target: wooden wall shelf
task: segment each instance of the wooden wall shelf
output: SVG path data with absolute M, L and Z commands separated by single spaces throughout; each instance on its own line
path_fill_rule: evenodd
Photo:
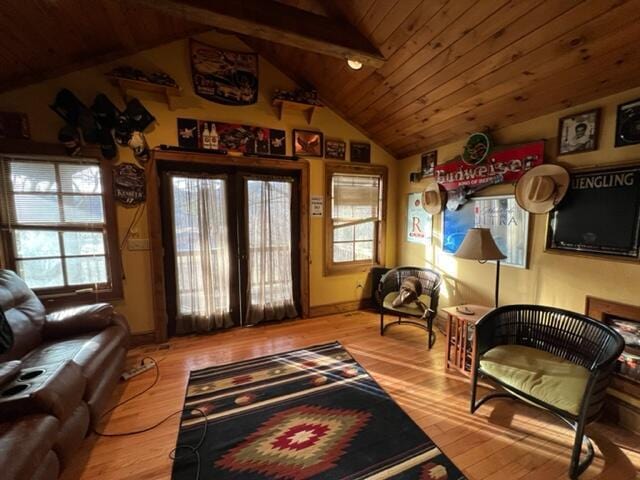
M 163 96 L 170 110 L 174 110 L 172 99 L 173 98 L 181 95 L 180 87 L 176 86 L 169 86 L 157 84 L 150 82 L 123 78 L 111 75 L 106 75 L 110 82 L 118 87 L 126 103 L 128 95 L 128 91 L 133 90 L 145 91 L 158 94 Z
M 279 120 L 282 120 L 283 111 L 289 110 L 292 111 L 302 111 L 308 124 L 310 125 L 314 114 L 316 110 L 324 107 L 321 105 L 314 105 L 305 103 L 295 102 L 287 100 L 279 99 L 274 99 L 272 104 L 276 110 L 277 115 Z

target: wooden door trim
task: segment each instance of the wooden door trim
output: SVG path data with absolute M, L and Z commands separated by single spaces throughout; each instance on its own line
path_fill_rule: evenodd
M 293 161 L 239 156 L 229 156 L 205 153 L 152 150 L 152 158 L 147 173 L 147 217 L 150 242 L 150 259 L 152 286 L 152 309 L 156 342 L 165 342 L 168 336 L 167 331 L 168 317 L 166 309 L 166 299 L 164 267 L 164 250 L 162 234 L 162 213 L 160 205 L 160 181 L 157 162 L 162 161 L 193 163 L 221 166 L 232 166 L 240 168 L 260 168 L 272 170 L 293 171 L 300 171 L 300 237 L 299 241 L 300 261 L 300 302 L 302 309 L 301 318 L 308 318 L 310 309 L 309 274 L 310 247 L 309 226 L 310 168 L 308 161 L 304 160 Z

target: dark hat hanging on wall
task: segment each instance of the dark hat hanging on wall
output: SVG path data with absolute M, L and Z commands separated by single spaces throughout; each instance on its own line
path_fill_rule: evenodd
M 85 142 L 94 144 L 99 143 L 99 133 L 100 127 L 92 111 L 87 107 L 68 89 L 61 89 L 56 96 L 53 104 L 49 107 L 54 111 L 70 125 L 79 128 Z
M 93 103 L 91 109 L 100 124 L 104 129 L 111 130 L 115 128 L 117 119 L 121 113 L 118 109 L 105 94 L 99 93 L 95 98 Z
M 80 154 L 81 147 L 80 138 L 77 129 L 69 125 L 65 125 L 58 131 L 58 139 L 64 146 L 67 154 L 73 156 Z
M 152 124 L 155 120 L 155 117 L 146 109 L 138 99 L 132 98 L 127 104 L 124 114 L 129 120 L 132 129 L 142 132 Z
M 120 114 L 116 120 L 116 125 L 114 129 L 114 134 L 115 140 L 119 145 L 123 146 L 127 146 L 131 137 L 133 130 L 130 120 L 125 114 Z

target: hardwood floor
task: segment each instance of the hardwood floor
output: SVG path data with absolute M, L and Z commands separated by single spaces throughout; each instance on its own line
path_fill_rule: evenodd
M 151 355 L 160 361 L 161 376 L 158 384 L 146 394 L 118 408 L 110 417 L 102 429 L 107 432 L 131 430 L 152 424 L 182 407 L 189 370 L 276 353 L 338 339 L 351 353 L 462 470 L 471 480 L 566 479 L 572 438 L 568 429 L 550 414 L 518 402 L 495 400 L 480 408 L 473 416 L 468 413 L 468 382 L 457 375 L 444 373 L 444 338 L 440 333 L 432 351 L 426 351 L 424 331 L 408 326 L 396 326 L 389 329 L 384 337 L 379 336 L 377 315 L 367 312 L 355 312 L 306 320 L 292 321 L 246 329 L 236 329 L 209 336 L 185 337 L 170 340 L 170 349 L 162 350 L 156 346 L 138 347 L 130 352 L 130 363 L 139 362 L 144 355 Z M 62 479 L 128 479 L 145 480 L 170 478 L 171 464 L 168 453 L 175 445 L 179 418 L 175 416 L 155 430 L 134 436 L 110 438 L 90 436 L 63 475 Z M 596 447 L 597 457 L 589 469 L 581 476 L 581 480 L 602 479 L 621 480 L 640 479 L 640 437 L 610 425 L 598 423 L 587 429 Z M 154 378 L 151 370 L 118 387 L 112 402 L 125 399 L 145 388 Z

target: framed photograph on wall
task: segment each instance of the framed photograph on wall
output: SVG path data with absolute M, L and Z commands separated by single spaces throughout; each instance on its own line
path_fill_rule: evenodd
M 345 160 L 346 156 L 346 143 L 341 140 L 327 139 L 325 142 L 325 158 L 330 159 L 341 160 Z
M 350 144 L 350 162 L 367 163 L 371 163 L 371 144 L 364 142 L 355 142 L 351 141 Z
M 571 173 L 571 184 L 562 202 L 548 215 L 547 240 L 546 249 L 553 250 L 639 259 L 640 253 L 640 165 L 577 170 Z
M 489 228 L 499 248 L 507 257 L 501 264 L 522 268 L 528 268 L 528 258 L 529 214 L 518 205 L 514 195 L 476 197 L 471 199 L 457 211 L 445 209 L 442 215 L 442 247 L 444 253 L 452 254 L 457 251 L 469 228 L 478 227 L 484 227 Z
M 407 214 L 407 234 L 406 241 L 414 243 L 427 244 L 431 242 L 432 236 L 432 216 L 424 208 L 422 202 L 422 192 L 414 192 L 408 194 Z
M 600 108 L 567 116 L 560 119 L 558 129 L 558 155 L 564 155 L 597 150 L 598 146 L 600 114 Z
M 293 151 L 294 155 L 304 156 L 319 157 L 323 157 L 323 147 L 324 141 L 322 132 L 293 129 Z
M 617 110 L 615 147 L 618 147 L 632 145 L 640 143 L 640 99 L 636 99 L 636 100 L 619 105 Z
M 437 161 L 437 149 L 432 151 L 421 154 L 421 177 L 423 178 L 435 175 L 435 168 Z

